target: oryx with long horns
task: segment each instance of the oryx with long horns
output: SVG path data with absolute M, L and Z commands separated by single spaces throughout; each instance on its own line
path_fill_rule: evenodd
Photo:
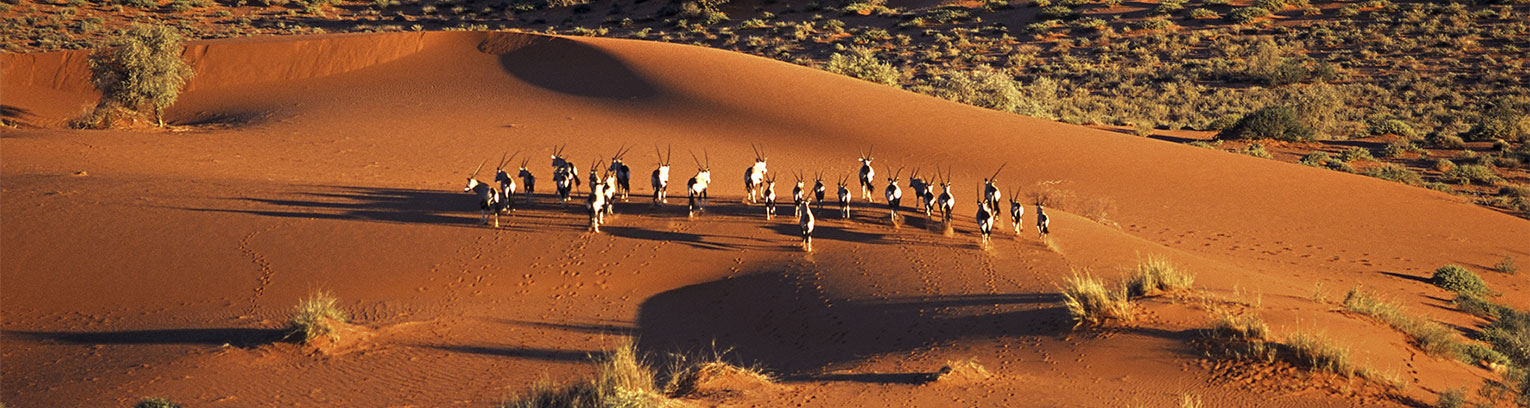
M 486 161 L 485 159 L 474 171 L 467 176 L 467 182 L 464 192 L 475 194 L 479 202 L 481 211 L 481 221 L 484 225 L 489 223 L 489 218 L 492 212 L 494 223 L 494 227 L 499 227 L 499 193 L 491 186 L 476 180 L 476 176 L 482 168 Z
M 657 207 L 663 204 L 667 203 L 667 190 L 669 179 L 670 166 L 672 155 L 672 147 L 671 145 L 668 157 L 659 150 L 655 145 L 656 154 L 658 159 L 658 164 L 651 177 L 651 181 L 654 192 L 654 206 Z
M 687 181 L 688 209 L 689 216 L 695 216 L 698 211 L 704 212 L 708 198 L 708 189 L 710 182 L 710 164 L 709 155 L 704 151 L 706 158 L 705 164 L 700 160 L 692 152 L 693 160 L 698 167 L 697 174 Z
M 1036 225 L 1040 239 L 1045 240 L 1049 233 L 1049 219 L 1044 210 L 1043 203 L 1038 201 L 1036 204 Z
M 600 161 L 598 158 L 591 167 L 591 174 L 590 193 L 587 197 L 586 208 L 589 219 L 589 230 L 596 233 L 600 232 L 600 226 L 605 221 L 604 217 L 607 212 L 607 208 L 610 204 L 608 201 L 607 187 L 606 183 L 599 181 L 600 179 L 596 174 Z
M 837 189 L 836 194 L 842 220 L 843 219 L 849 219 L 851 213 L 850 208 L 850 202 L 852 197 L 848 188 L 847 180 L 849 176 L 845 175 L 846 176 L 841 176 L 837 184 Z
M 874 191 L 873 181 L 875 176 L 875 172 L 871 165 L 874 158 L 870 156 L 871 153 L 869 149 L 858 159 L 861 164 L 859 171 L 859 180 L 862 191 L 862 197 L 869 202 L 873 202 L 872 192 Z M 874 150 L 874 145 L 870 147 Z
M 513 205 L 514 197 L 517 190 L 517 185 L 514 179 L 510 176 L 506 170 L 505 165 L 518 156 L 519 152 L 514 155 L 511 155 L 507 158 L 504 154 L 496 167 L 495 181 L 499 183 L 500 187 L 500 211 L 514 211 Z
M 776 212 L 776 194 L 774 190 L 775 182 L 775 175 L 766 177 L 764 190 L 762 193 L 766 209 L 766 219 L 768 220 L 772 219 Z
M 799 224 L 802 236 L 802 244 L 806 252 L 812 252 L 812 235 L 815 225 L 815 218 L 813 214 L 812 209 L 806 202 L 798 204 Z
M 917 167 L 911 171 L 911 175 L 908 181 L 910 188 L 914 195 L 916 202 L 916 210 L 922 212 L 928 217 L 930 214 L 932 200 L 927 200 L 926 196 L 933 198 L 931 191 L 931 187 L 923 178 L 919 177 L 919 172 Z
M 1011 220 L 1017 238 L 1023 230 L 1022 217 L 1025 211 L 1025 206 L 1021 202 L 1017 200 L 1018 195 L 1018 191 L 1012 191 L 1009 199 Z
M 820 207 L 825 198 L 826 191 L 821 172 L 815 172 L 815 176 L 813 190 L 814 205 Z
M 983 197 L 982 193 L 986 186 L 979 186 L 980 194 L 977 203 L 976 223 L 977 222 L 981 236 L 982 245 L 986 246 L 990 241 L 991 231 L 996 219 L 994 208 L 991 204 L 993 202 Z
M 619 193 L 621 199 L 625 202 L 630 194 L 630 169 L 623 161 L 625 155 L 632 148 L 623 146 L 612 158 L 611 162 L 608 169 L 614 179 L 616 190 L 612 193 Z
M 804 181 L 802 175 L 800 173 L 794 173 L 795 185 L 792 192 L 794 211 L 794 216 L 800 216 L 802 205 L 807 199 L 807 192 L 804 185 Z
M 937 204 L 941 212 L 943 223 L 948 226 L 950 225 L 952 212 L 954 209 L 954 196 L 951 191 L 951 184 L 949 170 L 947 170 L 946 174 L 942 174 L 939 179 L 939 184 L 942 190 L 937 200 Z
M 554 151 L 552 156 L 553 178 L 556 185 L 557 193 L 561 202 L 566 206 L 572 192 L 576 191 L 580 183 L 576 166 L 570 161 L 563 156 L 563 150 L 565 146 L 554 146 Z
M 522 186 L 524 201 L 529 204 L 534 194 L 535 176 L 526 168 L 530 160 L 529 157 L 523 159 L 519 166 L 518 176 L 522 181 Z
M 890 212 L 890 218 L 895 224 L 899 218 L 898 212 L 903 190 L 898 186 L 898 181 L 902 168 L 900 167 L 893 176 L 888 178 L 888 183 L 884 193 Z
M 751 143 L 751 147 L 754 151 L 755 155 L 754 162 L 751 166 L 745 170 L 744 183 L 747 199 L 749 203 L 755 203 L 759 197 L 760 190 L 764 185 L 765 180 L 768 174 L 767 161 L 762 148 Z
M 1007 164 L 1005 163 L 1000 166 L 993 175 L 984 180 L 984 184 L 980 192 L 980 197 L 987 202 L 990 209 L 995 209 L 999 208 L 1001 194 L 1000 189 L 996 187 L 997 177 Z

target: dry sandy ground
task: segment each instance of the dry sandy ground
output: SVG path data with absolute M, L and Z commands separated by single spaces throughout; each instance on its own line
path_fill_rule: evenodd
M 1196 302 L 1149 299 L 1139 321 L 1102 331 L 1072 331 L 1055 293 L 1063 277 L 1086 268 L 1111 279 L 1143 257 L 1162 255 L 1198 274 L 1197 287 L 1258 309 L 1278 335 L 1315 330 L 1350 346 L 1360 363 L 1402 378 L 1406 395 L 1426 402 L 1446 388 L 1475 386 L 1493 373 L 1419 352 L 1401 333 L 1330 303 L 1354 284 L 1373 288 L 1416 313 L 1467 329 L 1480 322 L 1451 308 L 1447 293 L 1422 281 L 1440 264 L 1459 263 L 1478 271 L 1516 307 L 1525 307 L 1530 277 L 1481 272 L 1507 254 L 1530 260 L 1530 223 L 1432 191 L 1386 181 L 987 111 L 766 59 L 695 47 L 620 40 L 437 32 L 195 42 L 186 52 L 199 73 L 170 115 L 182 131 L 69 131 L 58 124 L 94 101 L 82 53 L 4 55 L 3 113 L 37 127 L 4 130 L 0 244 L 4 404 L 17 407 L 124 406 L 146 396 L 163 396 L 199 407 L 304 406 L 488 406 L 547 378 L 560 381 L 590 374 L 589 357 L 631 335 L 645 353 L 723 349 L 780 375 L 785 385 L 699 401 L 705 404 L 756 406 L 1071 406 L 1168 405 L 1188 391 L 1215 405 L 1259 406 L 1391 405 L 1361 380 L 1336 379 L 1284 369 L 1207 364 L 1187 341 L 1207 322 Z M 822 210 L 813 253 L 799 251 L 791 216 L 765 221 L 762 208 L 739 203 L 751 143 L 763 143 L 779 179 L 796 170 L 837 178 L 854 170 L 856 151 L 874 143 L 877 169 L 952 166 L 958 200 L 955 234 L 946 236 L 920 214 L 895 228 L 881 208 L 860 206 L 849 222 Z M 1031 227 L 1017 238 L 1004 222 L 991 248 L 979 247 L 972 218 L 977 184 L 1003 162 L 1005 189 L 1051 180 L 1085 198 L 1114 200 L 1113 226 L 1052 209 L 1055 251 L 1039 243 Z M 635 195 L 600 234 L 585 233 L 583 210 L 553 203 L 548 153 L 560 143 L 580 166 L 631 143 Z M 473 165 L 507 151 L 531 157 L 541 197 L 493 229 L 478 225 L 476 203 L 460 189 Z M 296 300 L 316 289 L 331 290 L 374 335 L 326 356 L 277 339 Z M 652 145 L 675 146 L 674 196 L 693 171 L 687 151 L 710 155 L 715 174 L 712 211 L 687 220 L 681 198 L 658 210 L 646 205 Z M 947 361 L 974 357 L 997 376 L 978 384 L 916 384 Z M 1319 283 L 1331 302 L 1312 300 Z

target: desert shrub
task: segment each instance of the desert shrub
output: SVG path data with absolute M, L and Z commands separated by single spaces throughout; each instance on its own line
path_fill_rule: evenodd
M 153 9 L 159 7 L 157 1 L 153 0 L 120 0 L 120 4 L 127 6 L 136 7 L 146 9 Z
M 1211 355 L 1239 360 L 1273 361 L 1278 351 L 1278 347 L 1269 341 L 1271 331 L 1263 319 L 1253 314 L 1239 314 L 1217 313 L 1213 316 L 1210 326 L 1203 337 Z
M 1390 134 L 1408 137 L 1413 137 L 1415 133 L 1413 128 L 1406 122 L 1395 119 L 1385 119 L 1371 123 L 1368 130 L 1373 135 L 1381 135 Z
M 1193 284 L 1195 276 L 1180 269 L 1163 257 L 1151 256 L 1137 264 L 1136 268 L 1125 282 L 1129 296 L 1146 296 L 1162 291 L 1181 289 L 1187 289 Z
M 1461 165 L 1444 173 L 1443 177 L 1447 179 L 1452 180 L 1459 184 L 1463 184 L 1474 183 L 1486 185 L 1494 185 L 1504 180 L 1491 168 L 1483 165 Z
M 1272 12 L 1283 10 L 1288 4 L 1288 0 L 1255 0 L 1252 6 Z
M 1391 158 L 1399 158 L 1410 152 L 1418 152 L 1422 150 L 1412 143 L 1407 141 L 1399 140 L 1387 144 L 1382 148 L 1380 153 L 1382 157 Z
M 1376 160 L 1368 149 L 1357 147 L 1350 147 L 1340 152 L 1340 159 L 1346 162 L 1359 161 L 1374 161 Z
M 1237 151 L 1238 153 L 1255 157 L 1269 159 L 1273 157 L 1266 149 L 1264 145 L 1257 143 L 1252 143 Z
M 1418 185 L 1422 184 L 1423 180 L 1421 176 L 1403 166 L 1396 164 L 1389 163 L 1365 170 L 1364 174 L 1368 176 L 1411 185 Z
M 1266 341 L 1269 337 L 1270 331 L 1267 323 L 1256 315 L 1248 314 L 1235 315 L 1231 314 L 1218 314 L 1213 320 L 1209 334 L 1217 338 L 1251 341 Z
M 1436 270 L 1431 278 L 1431 283 L 1439 287 L 1461 294 L 1482 295 L 1491 293 L 1485 282 L 1474 273 L 1461 266 L 1450 264 Z
M 1486 345 L 1475 343 L 1468 343 L 1460 348 L 1461 357 L 1464 362 L 1491 368 L 1498 366 L 1506 366 L 1511 364 L 1508 358 L 1501 353 Z
M 1143 20 L 1136 23 L 1137 28 L 1144 30 L 1169 30 L 1174 28 L 1175 24 L 1166 18 L 1156 17 Z
M 1065 6 L 1050 6 L 1042 9 L 1038 14 L 1038 19 L 1048 20 L 1049 19 L 1055 20 L 1060 19 L 1068 19 L 1074 16 L 1075 14 L 1073 10 Z
M 1263 17 L 1270 15 L 1270 11 L 1262 8 L 1254 7 L 1242 7 L 1229 12 L 1225 17 L 1227 20 L 1237 24 L 1247 24 L 1252 23 Z
M 1372 293 L 1355 286 L 1348 292 L 1342 304 L 1347 310 L 1373 317 L 1408 335 L 1421 350 L 1433 355 L 1457 356 L 1460 346 L 1453 331 L 1447 327 L 1435 322 L 1417 318 L 1407 315 L 1400 306 L 1377 297 Z
M 1155 15 L 1166 15 L 1181 11 L 1185 5 L 1185 0 L 1161 0 L 1159 4 L 1152 10 L 1150 14 Z
M 1488 320 L 1495 320 L 1507 314 L 1511 314 L 1515 311 L 1507 306 L 1490 301 L 1478 295 L 1470 294 L 1458 294 L 1451 302 L 1460 310 L 1469 314 Z
M 1480 339 L 1487 343 L 1504 356 L 1516 366 L 1522 369 L 1530 368 L 1530 313 L 1506 307 L 1503 314 L 1483 328 L 1479 334 Z
M 668 380 L 663 388 L 663 394 L 672 397 L 683 397 L 702 394 L 717 380 L 734 381 L 742 379 L 757 384 L 775 383 L 775 378 L 756 367 L 745 367 L 726 362 L 720 354 L 714 354 L 710 360 L 702 360 L 691 362 L 683 356 L 675 356 L 679 358 L 672 365 Z
M 1194 19 L 1215 19 L 1222 18 L 1220 14 L 1214 11 L 1204 8 L 1197 8 L 1190 11 L 1190 17 Z
M 1320 151 L 1316 151 L 1304 155 L 1299 161 L 1300 164 L 1315 167 L 1325 167 L 1334 160 L 1327 152 Z
M 349 315 L 338 307 L 338 299 L 328 292 L 319 291 L 312 293 L 309 297 L 302 300 L 295 308 L 289 324 L 289 337 L 295 337 L 302 342 L 308 342 L 320 336 L 333 335 L 337 324 L 347 322 Z
M 1462 408 L 1466 407 L 1467 402 L 1465 394 L 1461 389 L 1452 389 L 1441 392 L 1435 406 L 1439 408 Z
M 1447 149 L 1462 149 L 1466 147 L 1466 143 L 1464 139 L 1457 135 L 1440 133 L 1436 132 L 1431 134 L 1425 138 L 1428 142 L 1437 147 Z
M 134 408 L 181 408 L 181 405 L 165 398 L 154 397 L 144 399 L 134 405 Z
M 1470 133 L 1474 140 L 1487 140 L 1498 139 L 1514 141 L 1518 141 L 1530 138 L 1530 115 L 1523 110 L 1510 106 L 1506 103 L 1501 103 L 1487 109 L 1479 115 L 1478 121 Z
M 1040 77 L 1028 86 L 1022 84 L 1007 73 L 984 66 L 970 71 L 957 71 L 932 81 L 928 93 L 938 97 L 970 105 L 1047 119 L 1056 118 L 1055 111 L 1059 103 L 1057 83 L 1046 77 Z
M 845 53 L 834 53 L 823 69 L 826 71 L 886 85 L 897 86 L 903 74 L 899 69 L 888 63 L 881 61 L 869 49 L 855 47 L 850 49 Z
M 89 61 L 94 86 L 103 93 L 103 100 L 98 106 L 105 108 L 120 107 L 141 112 L 146 105 L 152 109 L 156 122 L 163 127 L 163 110 L 176 101 L 183 86 L 194 74 L 190 66 L 181 57 L 183 39 L 176 29 L 163 25 L 136 25 L 114 41 L 112 47 L 99 50 L 91 54 Z
M 1110 289 L 1105 286 L 1104 282 L 1088 274 L 1081 275 L 1076 272 L 1067 279 L 1061 289 L 1063 297 L 1063 304 L 1076 324 L 1102 324 L 1110 320 L 1130 320 L 1132 308 L 1128 295 L 1124 287 L 1119 289 Z
M 1300 120 L 1292 108 L 1282 105 L 1266 106 L 1240 118 L 1232 127 L 1218 133 L 1217 138 L 1222 139 L 1267 139 L 1290 140 L 1307 140 L 1313 137 L 1313 130 Z
M 1326 371 L 1348 376 L 1354 374 L 1354 369 L 1349 360 L 1349 349 L 1340 345 L 1321 335 L 1302 333 L 1297 333 L 1287 338 L 1286 347 L 1292 353 L 1296 364 L 1318 371 Z
M 1494 270 L 1506 274 L 1513 275 L 1517 273 L 1518 269 L 1515 259 L 1512 255 L 1506 255 L 1503 259 L 1494 266 Z

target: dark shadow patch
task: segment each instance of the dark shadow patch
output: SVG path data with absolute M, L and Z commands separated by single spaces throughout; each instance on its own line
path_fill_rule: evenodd
M 1384 271 L 1378 271 L 1380 274 L 1392 277 L 1401 279 L 1414 281 L 1432 285 L 1430 278 L 1410 275 L 1399 273 Z
M 571 323 L 562 323 L 542 322 L 508 319 L 493 319 L 494 321 L 506 324 L 544 328 L 591 334 L 604 334 L 635 335 L 638 330 L 635 326 L 598 323 L 587 323 L 583 324 Z
M 1071 326 L 1065 310 L 1054 301 L 1056 295 L 1039 293 L 915 297 L 881 300 L 835 299 L 822 292 L 807 276 L 778 272 L 757 272 L 737 277 L 688 286 L 657 294 L 642 303 L 638 314 L 639 348 L 653 355 L 709 349 L 713 344 L 731 349 L 743 362 L 757 363 L 787 376 L 812 375 L 830 364 L 856 360 L 875 355 L 919 349 L 962 339 L 1016 336 L 1054 336 L 1067 332 Z
M 937 379 L 937 373 L 830 373 L 828 374 L 803 374 L 783 377 L 781 381 L 790 382 L 849 382 L 875 384 L 897 384 L 916 385 L 928 383 Z
M 581 350 L 566 350 L 520 347 L 505 347 L 454 345 L 420 345 L 419 347 L 434 349 L 457 353 L 462 353 L 501 357 L 561 362 L 587 362 L 594 361 L 606 352 L 601 351 Z
M 528 41 L 500 54 L 500 64 L 505 71 L 520 80 L 537 87 L 564 94 L 586 97 L 624 100 L 653 98 L 661 94 L 652 82 L 633 71 L 626 62 L 607 52 L 596 47 L 575 41 L 555 38 Z

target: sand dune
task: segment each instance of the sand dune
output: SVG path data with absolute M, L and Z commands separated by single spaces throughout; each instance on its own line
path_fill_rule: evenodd
M 1153 304 L 1150 324 L 1105 335 L 1074 335 L 1056 303 L 1055 284 L 1075 268 L 1111 277 L 1145 255 L 1164 255 L 1200 274 L 1197 283 L 1214 293 L 1258 299 L 1276 330 L 1318 330 L 1355 345 L 1356 358 L 1414 384 L 1406 392 L 1426 401 L 1447 387 L 1470 386 L 1491 373 L 1413 351 L 1402 336 L 1375 322 L 1309 300 L 1317 282 L 1338 296 L 1354 284 L 1372 288 L 1431 318 L 1469 328 L 1475 319 L 1450 310 L 1445 292 L 1420 281 L 1441 264 L 1459 263 L 1479 270 L 1505 256 L 1530 257 L 1530 223 L 1435 192 L 1389 182 L 988 111 L 770 60 L 698 47 L 607 39 L 546 37 L 509 33 L 429 32 L 195 42 L 185 53 L 199 73 L 168 115 L 184 132 L 69 131 L 58 124 L 93 102 L 82 52 L 0 55 L 5 111 L 36 128 L 6 130 L 3 140 L 3 208 L 4 402 L 18 406 L 117 406 L 153 394 L 202 406 L 484 406 L 543 378 L 585 373 L 587 357 L 627 334 L 652 353 L 722 347 L 784 375 L 793 388 L 735 403 L 746 405 L 1037 405 L 1166 404 L 1184 390 L 1199 392 L 1213 404 L 1346 406 L 1382 402 L 1362 393 L 1347 399 L 1290 378 L 1250 389 L 1200 367 L 1186 341 L 1203 322 L 1185 304 Z M 943 236 L 920 214 L 894 229 L 879 206 L 858 206 L 852 223 L 823 212 L 813 254 L 799 252 L 790 216 L 767 222 L 759 208 L 739 204 L 750 143 L 762 143 L 780 180 L 797 170 L 833 178 L 854 171 L 856 151 L 874 145 L 878 173 L 951 165 L 958 199 L 956 236 Z M 1049 179 L 1081 198 L 1113 201 L 1112 227 L 1052 208 L 1056 252 L 1026 234 L 999 233 L 992 249 L 979 248 L 971 217 L 980 179 L 1007 162 L 1000 186 L 1027 189 Z M 580 168 L 630 143 L 635 194 L 600 235 L 585 234 L 582 209 L 552 204 L 549 147 L 564 143 Z M 318 358 L 272 338 L 296 299 L 316 288 L 333 290 L 377 335 L 348 353 Z M 507 150 L 530 158 L 543 197 L 495 230 L 478 225 L 475 204 L 460 191 L 467 171 Z M 674 196 L 694 170 L 689 153 L 711 158 L 715 208 L 695 220 L 684 217 L 683 198 L 655 211 L 644 198 L 655 144 L 675 146 Z M 981 387 L 915 385 L 916 379 L 948 361 L 976 357 L 1000 376 Z M 1517 307 L 1526 307 L 1526 278 L 1487 273 L 1482 276 Z

